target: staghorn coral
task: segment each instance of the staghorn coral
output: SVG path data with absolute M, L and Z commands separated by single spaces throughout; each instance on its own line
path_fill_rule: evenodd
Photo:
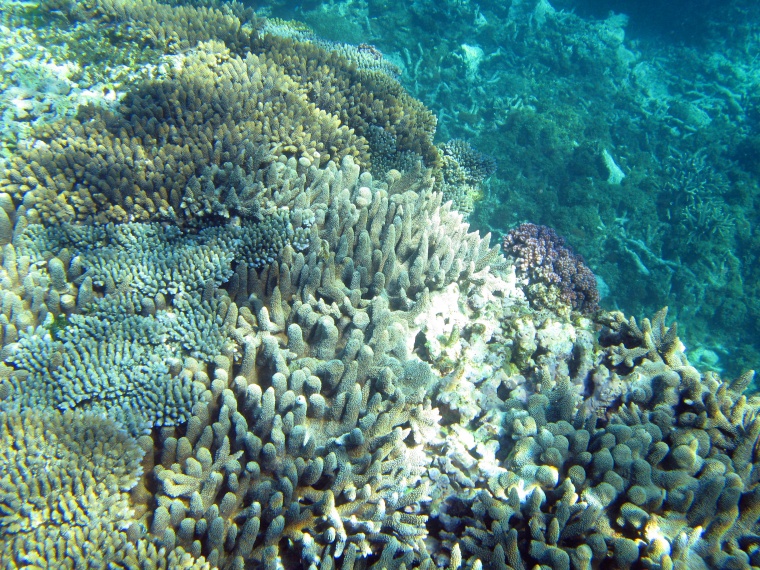
M 598 307 L 599 296 L 596 285 L 596 279 L 581 257 L 565 245 L 564 239 L 557 235 L 551 228 L 526 223 L 511 231 L 504 237 L 503 244 L 504 251 L 514 262 L 521 276 L 527 280 L 528 297 L 534 307 L 558 310 L 563 306 L 587 313 L 595 311 Z
M 626 320 L 624 315 L 617 311 L 606 314 L 603 320 L 606 327 L 599 341 L 606 346 L 610 346 L 610 361 L 613 366 L 624 364 L 627 368 L 632 368 L 646 359 L 655 363 L 665 363 L 674 367 L 688 364 L 683 355 L 684 348 L 677 336 L 677 323 L 673 323 L 667 328 L 665 324 L 668 308 L 664 306 L 652 319 L 644 318 L 640 327 L 633 316 Z

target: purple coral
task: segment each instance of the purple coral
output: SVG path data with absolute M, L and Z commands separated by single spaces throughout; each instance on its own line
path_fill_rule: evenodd
M 505 254 L 512 257 L 518 271 L 526 276 L 531 284 L 540 282 L 550 287 L 558 287 L 560 300 L 574 309 L 588 314 L 598 309 L 599 296 L 595 277 L 581 256 L 565 245 L 565 240 L 550 227 L 526 223 L 512 230 L 504 237 L 503 246 Z M 535 304 L 546 305 L 541 299 L 529 299 Z

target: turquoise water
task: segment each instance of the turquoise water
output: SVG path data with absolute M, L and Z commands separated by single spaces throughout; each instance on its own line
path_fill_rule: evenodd
M 753 370 L 758 360 L 757 210 L 760 157 L 760 8 L 753 2 L 649 2 L 585 0 L 259 2 L 120 0 L 0 1 L 0 569 L 253 569 L 683 570 L 760 568 L 760 402 Z

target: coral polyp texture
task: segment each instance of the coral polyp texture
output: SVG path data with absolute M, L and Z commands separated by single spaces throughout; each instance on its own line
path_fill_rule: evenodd
M 746 568 L 760 566 L 758 476 L 759 400 L 742 395 L 753 373 L 729 382 L 691 366 L 665 310 L 638 322 L 619 313 L 593 312 L 597 300 L 591 272 L 549 231 L 527 226 L 502 250 L 469 227 L 446 191 L 466 193 L 493 170 L 493 163 L 459 140 L 440 150 L 432 145 L 432 117 L 382 70 L 365 69 L 290 23 L 242 22 L 240 9 L 178 7 L 150 2 L 128 4 L 96 2 L 83 5 L 56 4 L 73 15 L 86 14 L 174 52 L 174 67 L 134 86 L 116 109 L 85 108 L 59 130 L 39 130 L 37 142 L 12 157 L 0 194 L 0 332 L 0 558 L 5 567 L 174 569 L 383 568 L 457 569 Z M 387 144 L 382 168 L 371 140 Z M 538 304 L 530 281 L 541 283 L 546 300 Z M 166 36 L 155 26 L 154 13 L 166 18 Z M 441 171 L 449 169 L 448 190 L 441 192 Z M 352 80 L 379 73 L 359 86 Z
M 599 295 L 595 277 L 582 258 L 565 244 L 565 240 L 549 227 L 529 223 L 525 223 L 512 230 L 504 237 L 503 246 L 505 254 L 513 260 L 518 272 L 528 280 L 528 298 L 536 308 L 551 308 L 556 309 L 563 305 L 582 312 L 592 312 L 598 308 Z
M 495 159 L 474 149 L 468 142 L 460 139 L 452 139 L 440 147 L 439 151 L 441 163 L 441 180 L 438 188 L 442 193 L 445 200 L 451 200 L 454 208 L 465 215 L 469 214 L 482 193 L 481 182 L 496 172 L 496 164 Z
M 162 78 L 139 85 L 126 96 L 118 113 L 94 108 L 81 112 L 80 119 L 61 127 L 39 132 L 37 145 L 14 160 L 1 187 L 22 203 L 22 211 L 29 220 L 51 223 L 78 221 L 114 222 L 168 220 L 197 222 L 198 217 L 228 218 L 232 215 L 251 216 L 263 166 L 278 156 L 291 156 L 308 161 L 340 160 L 344 156 L 366 157 L 366 143 L 356 137 L 335 117 L 309 103 L 303 90 L 276 65 L 250 53 L 244 59 L 230 55 L 226 47 L 212 42 L 180 57 Z M 219 177 L 212 168 L 223 169 L 228 163 L 237 165 L 240 171 Z
M 88 412 L 71 411 L 63 413 L 41 409 L 29 409 L 24 411 L 0 411 L 0 466 L 3 474 L 0 480 L 0 531 L 3 537 L 0 547 L 0 560 L 4 568 L 27 567 L 75 567 L 92 568 L 103 567 L 110 562 L 113 553 L 126 553 L 129 542 L 125 529 L 132 519 L 133 512 L 128 493 L 137 485 L 142 471 L 141 460 L 145 451 L 112 421 Z

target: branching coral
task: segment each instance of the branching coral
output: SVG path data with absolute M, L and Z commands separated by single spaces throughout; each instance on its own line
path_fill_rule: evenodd
M 434 181 L 425 170 L 391 177 L 387 184 L 376 182 L 347 156 L 340 167 L 305 168 L 294 159 L 275 162 L 268 169 L 262 203 L 288 208 L 293 216 L 311 216 L 309 242 L 319 244 L 302 253 L 288 243 L 263 265 L 253 263 L 236 226 L 222 226 L 195 235 L 146 223 L 86 229 L 67 225 L 45 228 L 31 224 L 16 240 L 19 250 L 41 262 L 48 257 L 47 300 L 53 290 L 81 301 L 54 311 L 70 315 L 50 333 L 39 327 L 8 348 L 10 371 L 3 386 L 4 406 L 90 407 L 103 410 L 135 432 L 160 425 L 162 458 L 154 473 L 162 489 L 146 516 L 152 539 L 168 552 L 180 548 L 215 565 L 239 564 L 246 560 L 267 565 L 279 558 L 300 555 L 316 563 L 327 557 L 391 559 L 421 562 L 429 556 L 419 541 L 426 533 L 422 509 L 427 487 L 422 477 L 427 460 L 420 447 L 420 433 L 430 421 L 420 405 L 426 389 L 435 389 L 438 376 L 407 347 L 413 321 L 429 303 L 429 294 L 453 282 L 466 283 L 499 259 L 498 250 L 472 232 L 432 189 Z M 205 264 L 200 261 L 228 243 L 227 257 Z M 212 351 L 216 334 L 224 341 Z M 203 361 L 215 370 L 209 379 Z M 415 445 L 406 441 L 413 430 Z M 216 287 L 228 280 L 226 291 Z
M 441 174 L 438 188 L 442 193 L 445 200 L 451 200 L 455 209 L 465 215 L 469 214 L 482 191 L 480 187 L 481 183 L 496 171 L 496 162 L 491 156 L 483 154 L 476 150 L 466 141 L 459 139 L 452 139 L 440 148 L 441 158 Z
M 651 321 L 644 318 L 642 327 L 613 315 L 608 334 L 612 346 L 602 349 L 603 363 L 593 365 L 587 375 L 600 385 L 603 378 L 619 387 L 607 400 L 604 411 L 589 405 L 599 394 L 587 395 L 559 368 L 552 374 L 545 359 L 537 378 L 541 380 L 532 393 L 519 386 L 511 389 L 502 411 L 507 436 L 501 440 L 505 461 L 499 469 L 490 471 L 487 487 L 471 499 L 460 493 L 463 502 L 445 501 L 440 518 L 449 529 L 465 534 L 459 542 L 464 557 L 474 564 L 476 558 L 489 567 L 527 568 L 534 564 L 574 570 L 612 563 L 616 568 L 635 564 L 679 568 L 751 567 L 757 564 L 758 550 L 750 535 L 760 522 L 754 450 L 760 435 L 756 413 L 758 401 L 741 395 L 753 377 L 751 372 L 732 382 L 724 382 L 712 373 L 701 374 L 686 362 L 674 328 L 664 326 L 664 310 Z M 638 344 L 647 350 L 632 360 L 629 368 L 619 368 L 618 349 L 613 343 L 622 338 L 632 348 Z
M 42 567 L 76 567 L 91 568 L 104 567 L 116 552 L 123 554 L 128 550 L 129 539 L 125 530 L 134 521 L 128 493 L 138 483 L 144 450 L 112 421 L 90 412 L 59 412 L 48 410 L 30 409 L 23 411 L 0 411 L 0 536 L 0 561 L 5 568 L 31 565 Z
M 756 458 L 759 402 L 741 395 L 752 374 L 729 384 L 691 367 L 664 312 L 640 324 L 617 313 L 600 316 L 598 339 L 592 321 L 567 311 L 536 311 L 528 305 L 592 312 L 598 299 L 592 274 L 552 231 L 534 226 L 519 227 L 504 243 L 515 264 L 506 268 L 499 250 L 469 228 L 436 187 L 442 155 L 466 185 L 482 179 L 494 166 L 464 143 L 452 143 L 439 155 L 431 141 L 433 117 L 383 71 L 357 68 L 356 59 L 277 22 L 268 32 L 243 25 L 238 8 L 174 8 L 151 2 L 127 4 L 95 2 L 62 8 L 119 26 L 121 20 L 160 45 L 188 48 L 175 59 L 178 66 L 133 89 L 116 113 L 87 109 L 64 132 L 65 144 L 52 135 L 15 159 L 0 194 L 2 358 L 0 369 L 0 464 L 0 528 L 3 561 L 61 567 L 81 565 L 139 568 L 518 568 L 676 567 L 746 567 L 759 564 Z M 167 18 L 168 35 L 155 28 L 151 8 Z M 382 177 L 369 174 L 382 143 Z M 217 44 L 203 14 L 221 26 Z
M 339 161 L 344 155 L 366 156 L 366 145 L 335 117 L 309 103 L 305 92 L 284 70 L 263 56 L 233 57 L 223 45 L 210 43 L 186 54 L 161 78 L 145 83 L 128 94 L 117 114 L 93 108 L 64 127 L 36 133 L 39 143 L 13 161 L 0 186 L 24 204 L 22 211 L 32 221 L 48 223 L 77 220 L 116 221 L 183 220 L 205 215 L 254 214 L 255 193 L 262 187 L 262 168 L 279 156 L 293 156 L 309 162 Z M 213 165 L 219 168 L 232 161 L 241 169 L 234 175 L 246 185 L 230 188 L 235 179 L 215 180 L 208 170 Z M 248 205 L 239 204 L 242 197 Z

